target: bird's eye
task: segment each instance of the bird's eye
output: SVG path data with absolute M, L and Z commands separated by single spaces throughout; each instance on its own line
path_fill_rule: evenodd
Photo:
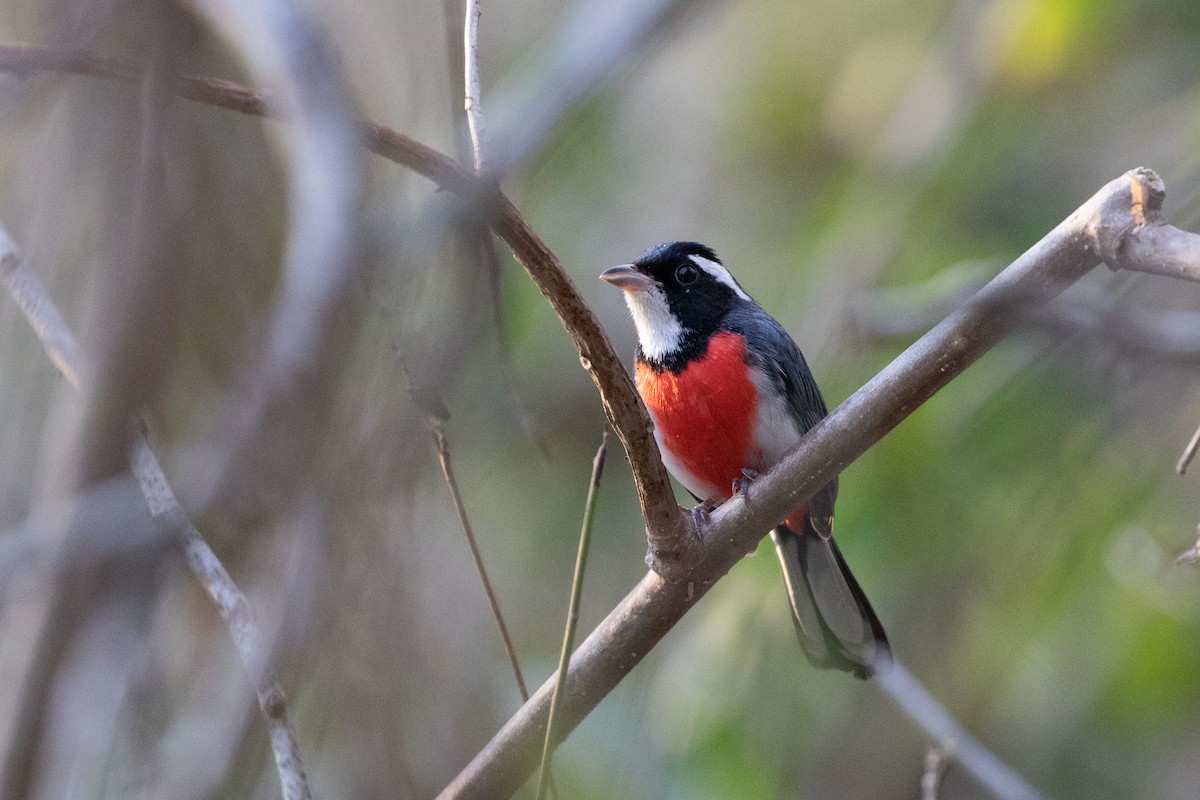
M 690 284 L 696 281 L 699 276 L 699 271 L 696 267 L 686 264 L 677 268 L 675 275 L 676 280 L 682 285 Z

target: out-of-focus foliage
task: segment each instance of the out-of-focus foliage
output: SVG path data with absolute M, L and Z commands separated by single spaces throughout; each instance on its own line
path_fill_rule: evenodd
M 834 406 L 922 332 L 908 322 L 1011 261 L 1113 176 L 1144 163 L 1164 176 L 1172 222 L 1195 230 L 1200 217 L 1200 6 L 1191 0 L 894 0 L 710 2 L 619 65 L 600 91 L 567 116 L 544 148 L 504 181 L 510 195 L 562 261 L 625 355 L 634 341 L 621 299 L 595 275 L 662 240 L 697 239 L 714 246 L 743 285 L 795 334 Z M 517 692 L 398 354 L 418 385 L 443 397 L 458 480 L 531 686 L 547 678 L 557 655 L 590 459 L 605 423 L 595 393 L 558 321 L 518 266 L 504 263 L 501 331 L 497 331 L 486 272 L 455 243 L 452 200 L 398 166 L 364 155 L 372 180 L 364 210 L 378 243 L 313 484 L 322 523 L 308 530 L 251 485 L 198 521 L 280 638 L 280 658 L 315 791 L 322 796 L 432 797 L 519 706 Z M 838 534 L 899 655 L 966 727 L 1045 793 L 1058 798 L 1196 797 L 1200 780 L 1200 572 L 1171 566 L 1200 519 L 1196 478 L 1172 473 L 1180 449 L 1200 420 L 1195 365 L 1080 335 L 1031 328 L 997 347 L 843 474 Z M 767 546 L 735 568 L 568 740 L 555 761 L 560 798 L 915 798 L 927 741 L 874 685 L 810 669 L 794 640 L 774 557 Z M 185 299 L 170 371 L 151 412 L 156 443 L 173 477 L 202 455 L 219 407 L 275 288 L 286 225 L 285 190 L 270 123 L 180 101 L 171 108 L 168 168 Z M 89 77 L 0 75 L 0 216 L 78 330 L 98 329 L 92 288 L 123 250 L 137 140 L 137 89 Z M 172 565 L 141 639 L 120 645 L 139 660 L 101 782 L 74 788 L 75 797 L 126 796 L 129 785 L 207 785 L 220 797 L 274 796 L 271 756 L 224 629 L 188 576 Z M 309 4 L 328 28 L 364 115 L 452 152 L 460 91 L 449 78 L 446 17 L 439 2 Z M 62 481 L 82 413 L 10 303 L 0 305 L 0 525 L 16 526 Z M 540 0 L 485 2 L 480 34 L 485 110 L 512 119 L 514 98 L 554 77 L 544 70 L 579 10 Z M 10 0 L 0 6 L 0 38 L 139 55 L 150 50 L 135 3 Z M 580 628 L 588 631 L 643 575 L 644 539 L 627 467 L 611 457 L 601 494 Z M 43 613 L 48 582 L 31 566 L 0 595 L 0 675 L 20 676 Z M 1200 312 L 1200 287 L 1100 270 L 1074 289 L 1101 306 Z M 187 70 L 245 79 L 221 42 L 197 27 Z M 941 797 L 982 797 L 982 791 L 951 766 Z M 7 736 L 21 681 L 0 680 L 0 719 Z

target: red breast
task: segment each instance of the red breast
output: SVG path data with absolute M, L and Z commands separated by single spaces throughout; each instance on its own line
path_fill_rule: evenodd
M 643 362 L 636 366 L 636 385 L 655 421 L 658 440 L 666 455 L 681 468 L 676 475 L 688 490 L 704 499 L 725 500 L 731 496 L 733 482 L 741 476 L 741 470 L 754 464 L 754 433 L 758 409 L 757 393 L 746 362 L 746 346 L 743 337 L 729 332 L 718 332 L 711 337 L 706 351 L 678 371 L 656 370 Z

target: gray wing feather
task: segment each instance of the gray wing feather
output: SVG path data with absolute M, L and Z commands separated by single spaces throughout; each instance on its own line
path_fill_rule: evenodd
M 864 678 L 890 662 L 890 647 L 880 622 L 833 539 L 832 533 L 837 484 L 836 478 L 812 497 L 803 531 L 793 531 L 783 525 L 771 532 L 782 568 L 796 630 L 807 659 L 817 667 L 842 669 Z M 784 397 L 803 434 L 828 414 L 825 402 L 800 350 L 782 326 L 752 302 L 735 307 L 724 320 L 727 327 L 746 336 L 753 364 L 773 379 Z
M 745 303 L 731 310 L 724 321 L 729 328 L 746 336 L 754 364 L 774 380 L 785 397 L 789 407 L 803 434 L 828 414 L 825 402 L 801 351 L 783 327 L 755 303 Z M 810 500 L 810 513 L 815 531 L 825 538 L 832 534 L 834 508 L 838 487 L 836 477 Z

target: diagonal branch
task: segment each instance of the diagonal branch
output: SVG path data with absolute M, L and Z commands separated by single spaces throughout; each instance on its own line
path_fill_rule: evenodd
M 1169 241 L 1172 253 L 1192 253 L 1191 260 L 1200 264 L 1200 236 L 1166 226 L 1160 213 L 1164 192 L 1161 181 L 1151 170 L 1140 168 L 1115 179 L 983 288 L 970 304 L 951 314 L 820 422 L 766 474 L 754 483 L 748 497 L 741 493 L 717 509 L 703 532 L 700 562 L 691 581 L 672 584 L 651 573 L 609 614 L 574 654 L 561 709 L 563 738 L 590 712 L 717 580 L 793 509 L 801 506 L 817 491 L 1012 330 L 1017 316 L 1010 312 L 1013 304 L 1041 306 L 1097 265 L 1102 253 L 1121 255 L 1120 268 L 1139 269 L 1158 256 L 1156 244 Z M 438 797 L 442 800 L 509 796 L 525 781 L 536 764 L 554 681 L 549 680 Z
M 574 341 L 599 393 L 606 413 L 629 456 L 652 547 L 647 559 L 671 581 L 649 573 L 581 646 L 572 659 L 563 707 L 563 737 L 621 680 L 703 594 L 774 524 L 827 482 L 1018 324 L 1010 308 L 1014 302 L 1042 304 L 1104 259 L 1110 266 L 1200 281 L 1192 265 L 1200 263 L 1200 237 L 1166 226 L 1161 219 L 1162 184 L 1150 170 L 1136 170 L 1109 184 L 979 293 L 974 303 L 952 314 L 817 426 L 774 469 L 755 484 L 750 506 L 740 495 L 713 514 L 702 540 L 690 534 L 685 516 L 676 504 L 652 435 L 652 427 L 629 378 L 596 321 L 558 261 L 504 195 L 443 154 L 385 126 L 361 122 L 363 146 L 475 202 L 490 200 L 491 224 L 547 298 Z M 443 793 L 442 798 L 508 796 L 529 775 L 544 726 L 550 688 L 547 682 Z M 122 71 L 132 63 L 16 45 L 0 45 L 0 71 L 64 70 L 129 80 Z M 178 78 L 173 88 L 182 97 L 245 113 L 270 116 L 261 94 L 241 85 L 209 78 Z
M 492 615 L 495 620 L 516 681 L 519 693 L 523 701 L 528 701 L 529 693 L 514 645 L 476 540 L 451 463 L 449 448 L 442 419 L 430 414 L 429 423 L 436 453 L 443 476 L 449 491 L 472 558 L 481 581 Z
M 1176 466 L 1177 472 L 1181 475 L 1185 474 L 1187 469 L 1200 447 L 1200 426 L 1196 431 L 1186 445 Z

